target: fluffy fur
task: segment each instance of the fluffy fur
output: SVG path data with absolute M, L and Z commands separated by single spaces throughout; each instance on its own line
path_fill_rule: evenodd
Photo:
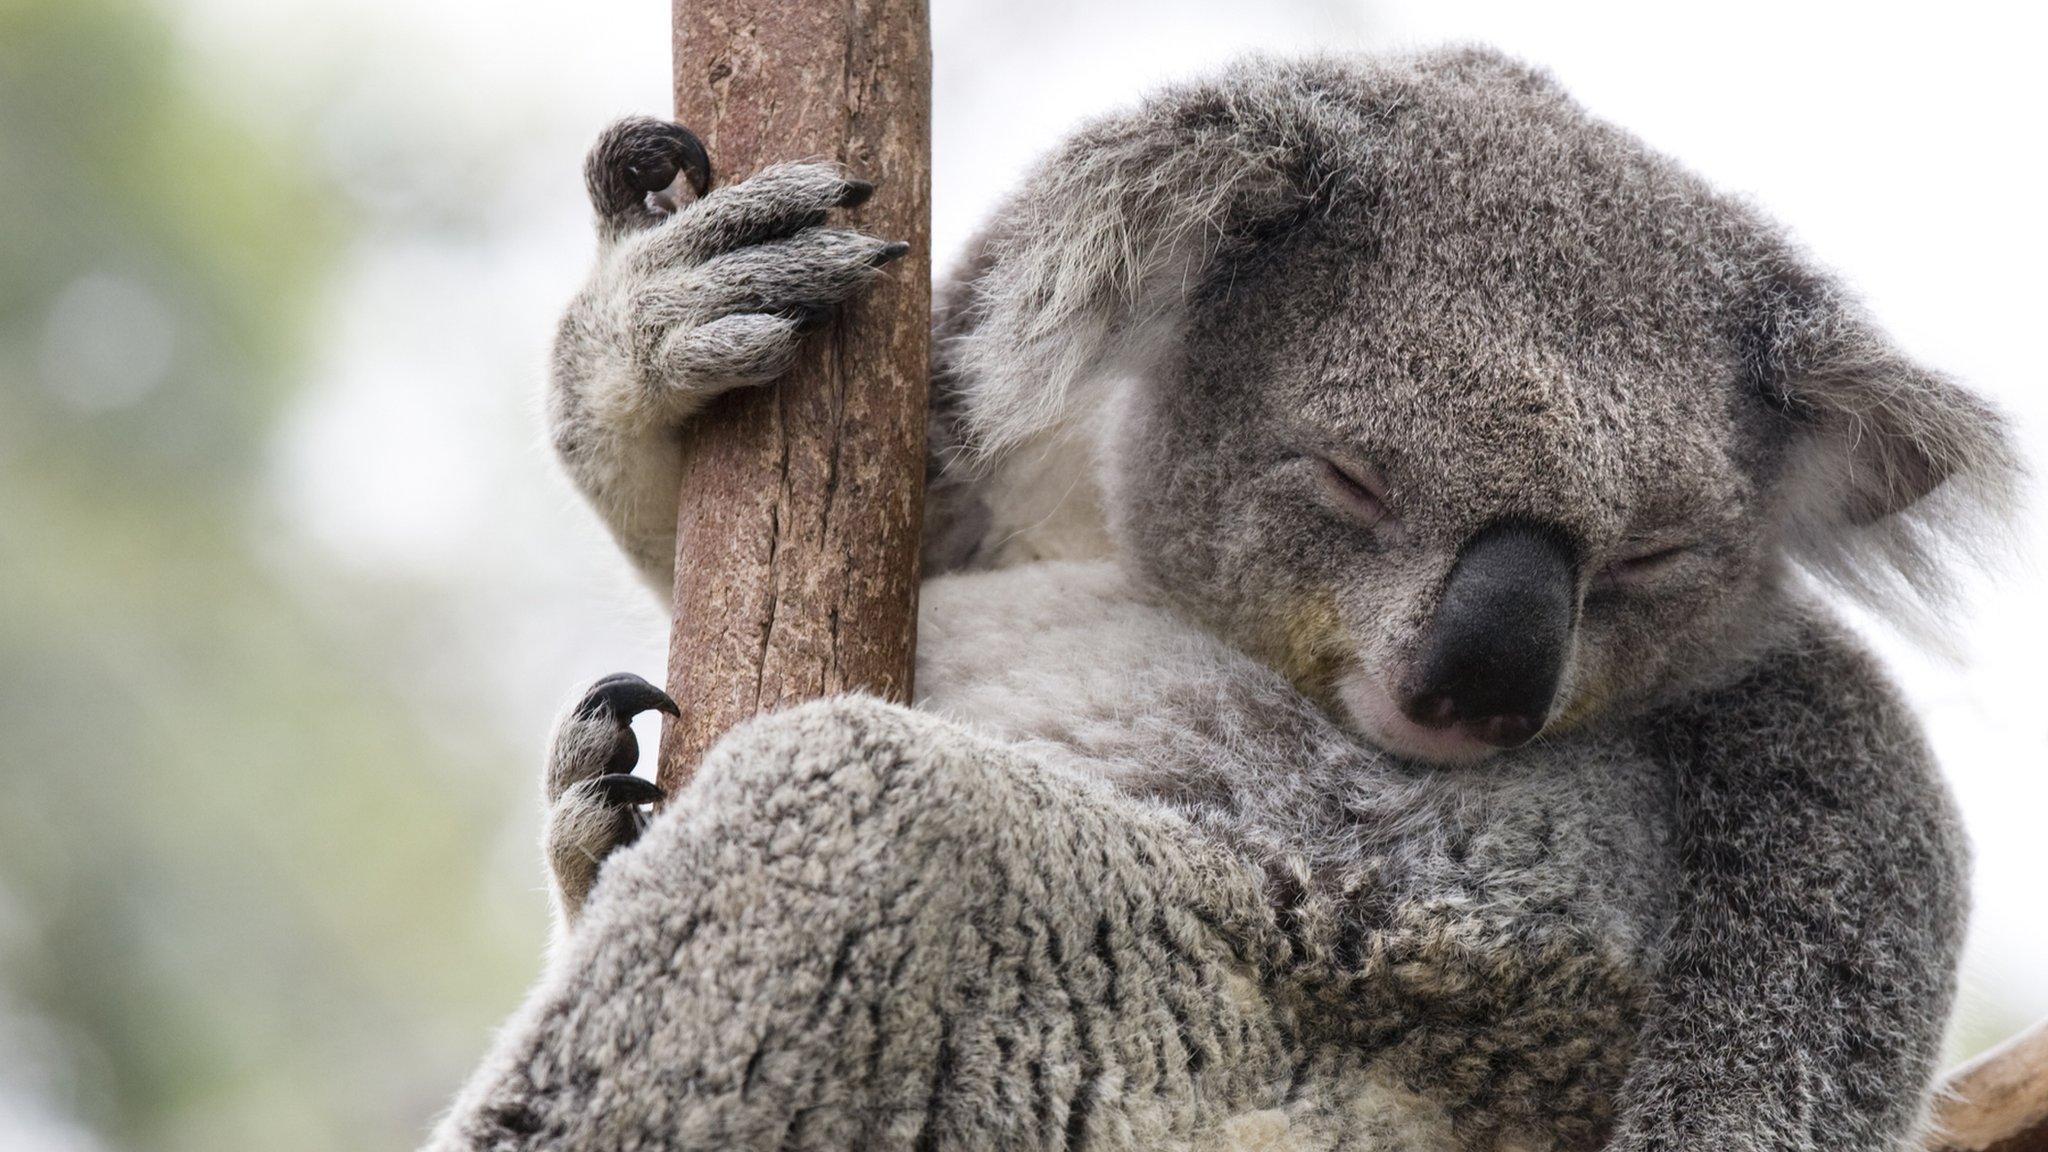
M 565 925 L 548 973 L 434 1137 L 433 1149 L 824 1148 L 1894 1149 L 1915 1147 L 1963 930 L 1966 862 L 1959 825 L 1915 727 L 1878 670 L 1793 577 L 1801 566 L 1881 596 L 1933 580 L 1941 533 L 1998 506 L 2012 469 L 1999 421 L 1981 402 L 1900 354 L 1836 284 L 1766 221 L 1577 107 L 1540 73 L 1474 50 L 1374 61 L 1250 62 L 1082 130 L 1000 211 L 949 288 L 941 317 L 918 711 L 842 699 L 759 720 L 720 743 L 690 788 L 640 832 L 627 716 L 664 700 L 613 680 L 571 709 L 552 754 L 550 847 Z M 665 585 L 673 540 L 672 429 L 713 391 L 772 378 L 796 341 L 797 319 L 858 289 L 893 249 L 822 223 L 852 185 L 828 168 L 775 168 L 636 232 L 600 179 L 601 267 L 563 324 L 552 413 L 562 458 L 652 580 Z M 1539 524 L 1573 556 L 1577 607 L 1563 687 L 1540 740 L 1484 758 L 1440 755 L 1390 703 L 1411 672 L 1463 545 L 1496 523 Z M 1371 516 L 1333 467 L 1375 477 Z

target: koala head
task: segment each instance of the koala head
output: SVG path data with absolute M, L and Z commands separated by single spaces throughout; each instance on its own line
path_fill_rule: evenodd
M 1464 50 L 1378 63 L 1247 64 L 1211 83 L 1178 90 L 1081 138 L 1017 214 L 1040 234 L 1097 233 L 1080 253 L 1043 257 L 1014 231 L 996 236 L 997 276 L 981 306 L 993 318 L 1015 305 L 1029 317 L 1010 337 L 1030 353 L 981 384 L 992 438 L 1087 410 L 1101 420 L 1111 526 L 1127 558 L 1159 593 L 1276 667 L 1386 749 L 1432 763 L 1466 762 L 1726 676 L 1784 619 L 1786 576 L 1799 564 L 1869 588 L 1930 577 L 1928 538 L 1998 491 L 2011 467 L 2000 420 L 1984 403 L 1901 355 L 1846 295 L 1767 221 L 1576 106 L 1545 77 L 1488 52 Z

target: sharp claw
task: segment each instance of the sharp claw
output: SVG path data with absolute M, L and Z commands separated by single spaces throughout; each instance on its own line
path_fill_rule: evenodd
M 684 177 L 695 196 L 700 197 L 710 190 L 711 174 L 708 156 L 699 139 L 685 127 L 672 122 L 648 120 L 641 123 L 631 139 L 631 146 L 624 156 L 623 174 L 632 186 L 644 193 L 660 192 L 671 187 L 679 175 Z
M 797 332 L 806 334 L 814 332 L 824 327 L 831 320 L 832 310 L 828 307 L 809 305 L 799 305 L 788 310 L 785 314 L 794 321 Z
M 872 182 L 849 178 L 839 201 L 839 206 L 843 208 L 857 208 L 869 200 L 876 188 Z
M 652 157 L 637 163 L 626 163 L 619 174 L 631 189 L 644 193 L 654 193 L 667 189 L 675 180 L 678 168 L 666 157 Z
M 711 188 L 713 176 L 708 156 L 700 140 L 686 128 L 672 122 L 640 117 L 618 122 L 604 134 L 586 161 L 586 180 L 592 201 L 601 215 L 618 226 L 643 226 L 655 222 L 647 205 L 650 197 L 662 203 L 662 212 L 672 212 L 686 201 L 677 185 L 686 184 L 692 194 L 688 199 L 702 198 Z
M 577 713 L 580 717 L 589 718 L 602 714 L 623 727 L 633 716 L 652 708 L 672 716 L 680 716 L 680 708 L 666 693 L 637 675 L 621 673 L 604 678 L 592 686 L 578 706 Z
M 657 803 L 665 798 L 666 792 L 653 782 L 628 773 L 613 773 L 594 778 L 591 784 L 606 804 L 619 807 L 634 807 Z
M 898 241 L 889 244 L 880 249 L 874 259 L 874 263 L 878 266 L 889 263 L 901 258 L 909 252 L 911 247 L 908 242 Z
M 681 150 L 680 167 L 695 195 L 700 198 L 709 192 L 713 183 L 713 173 L 708 155 L 701 142 L 694 134 L 678 126 L 680 137 L 679 146 Z

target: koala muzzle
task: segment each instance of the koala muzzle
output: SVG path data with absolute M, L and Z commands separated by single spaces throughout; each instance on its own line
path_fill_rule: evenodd
M 1570 655 L 1576 623 L 1576 557 L 1564 534 L 1535 524 L 1505 523 L 1486 528 L 1468 540 L 1455 563 L 1436 615 L 1400 693 L 1401 710 L 1415 723 L 1434 730 L 1457 727 L 1476 739 L 1501 748 L 1523 745 L 1544 728 Z

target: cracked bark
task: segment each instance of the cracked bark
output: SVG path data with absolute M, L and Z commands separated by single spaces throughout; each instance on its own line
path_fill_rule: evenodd
M 863 231 L 912 245 L 879 286 L 816 336 L 789 377 L 773 387 L 730 392 L 693 424 L 685 442 L 668 686 L 684 717 L 664 723 L 658 781 L 674 795 L 711 743 L 732 726 L 762 711 L 840 692 L 862 691 L 901 701 L 910 699 L 923 484 L 929 329 L 929 36 L 925 0 L 674 0 L 674 64 L 676 117 L 703 139 L 722 184 L 784 159 L 832 159 L 878 186 L 872 199 L 848 219 Z

